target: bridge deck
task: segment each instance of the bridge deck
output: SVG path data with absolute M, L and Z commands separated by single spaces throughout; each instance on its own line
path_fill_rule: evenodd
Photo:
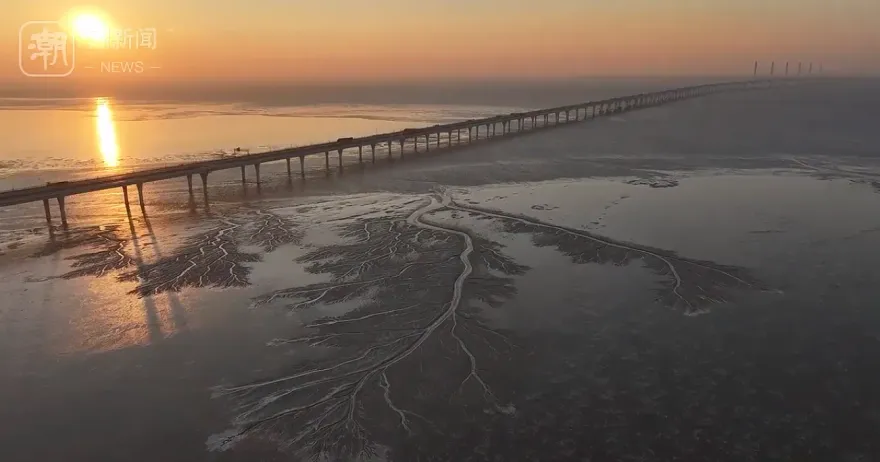
M 0 207 L 10 206 L 72 195 L 193 175 L 205 175 L 214 171 L 320 154 L 348 149 L 387 143 L 457 131 L 518 121 L 517 132 L 523 131 L 522 121 L 556 114 L 555 124 L 559 122 L 559 115 L 565 113 L 567 122 L 571 121 L 567 115 L 572 111 L 577 111 L 574 122 L 602 115 L 605 109 L 635 109 L 723 91 L 738 90 L 768 86 L 771 82 L 778 83 L 787 79 L 730 82 L 686 87 L 563 106 L 520 113 L 515 113 L 428 127 L 410 129 L 356 138 L 342 138 L 337 141 L 220 159 L 200 161 L 172 166 L 139 170 L 127 173 L 0 192 Z M 530 130 L 541 128 L 533 125 Z

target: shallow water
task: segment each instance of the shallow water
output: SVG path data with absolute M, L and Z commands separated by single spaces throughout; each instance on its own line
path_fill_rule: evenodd
M 110 195 L 83 196 L 71 209 L 73 230 L 50 241 L 40 228 L 41 213 L 15 215 L 0 241 L 0 398 L 0 443 L 5 460 L 304 460 L 319 454 L 334 460 L 844 460 L 872 460 L 880 416 L 880 373 L 875 372 L 880 321 L 874 301 L 880 298 L 880 224 L 877 162 L 861 144 L 834 148 L 832 126 L 802 132 L 802 152 L 699 155 L 717 144 L 706 126 L 722 118 L 739 123 L 755 147 L 790 143 L 786 136 L 776 137 L 759 121 L 738 119 L 741 108 L 761 101 L 720 98 L 714 110 L 704 101 L 628 114 L 623 117 L 450 152 L 419 156 L 288 187 L 283 171 L 269 174 L 260 196 L 251 187 L 245 201 L 234 177 L 213 187 L 211 211 L 187 209 L 184 184 L 158 185 L 150 190 L 149 221 L 137 216 L 131 228 Z M 793 125 L 829 109 L 821 92 L 812 106 L 805 103 Z M 680 154 L 643 150 L 659 132 Z M 790 110 L 775 104 L 761 114 L 770 121 Z M 850 128 L 864 144 L 877 135 Z M 697 140 L 686 137 L 694 129 L 706 135 Z

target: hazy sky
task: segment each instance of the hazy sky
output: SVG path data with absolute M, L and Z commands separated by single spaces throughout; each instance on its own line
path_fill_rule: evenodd
M 591 75 L 729 74 L 750 72 L 753 60 L 824 62 L 825 68 L 851 72 L 880 72 L 880 0 L 308 0 L 129 0 L 81 2 L 64 0 L 2 0 L 4 13 L 0 19 L 0 78 L 7 80 L 19 75 L 17 59 L 19 25 L 28 20 L 56 19 L 75 6 L 94 6 L 104 11 L 118 27 L 157 27 L 157 49 L 135 58 L 159 67 L 151 76 L 166 79 L 226 79 L 312 81 L 404 80 L 440 78 L 552 78 Z M 89 78 L 117 79 L 121 76 L 93 74 Z

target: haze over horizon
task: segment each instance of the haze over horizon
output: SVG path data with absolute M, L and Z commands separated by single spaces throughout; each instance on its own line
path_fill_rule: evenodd
M 822 0 L 781 0 L 769 4 L 761 0 L 672 1 L 624 0 L 613 2 L 554 0 L 537 3 L 523 0 L 427 1 L 379 0 L 370 3 L 351 0 L 287 3 L 276 0 L 255 0 L 239 5 L 198 0 L 184 3 L 167 0 L 144 2 L 47 0 L 36 4 L 15 3 L 0 21 L 0 82 L 25 82 L 17 66 L 18 27 L 26 21 L 59 19 L 73 8 L 88 7 L 102 11 L 114 28 L 156 28 L 157 48 L 137 57 L 159 68 L 137 75 L 101 73 L 75 74 L 71 77 L 89 88 L 136 79 L 140 81 L 296 82 L 305 83 L 523 79 L 537 80 L 595 76 L 745 75 L 754 60 L 824 63 L 825 71 L 850 74 L 880 74 L 880 2 L 841 0 L 832 5 Z

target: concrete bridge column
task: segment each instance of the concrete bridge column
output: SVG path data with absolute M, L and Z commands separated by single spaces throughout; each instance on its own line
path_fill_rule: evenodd
M 51 213 L 50 209 L 49 200 L 47 199 L 43 199 L 43 202 L 45 214 L 47 222 L 51 228 Z
M 400 143 L 400 158 L 403 159 L 404 157 L 405 138 L 404 138 L 399 141 Z
M 285 159 L 286 161 L 286 166 L 289 179 L 292 175 L 291 163 L 291 159 L 289 157 Z
M 260 164 L 255 162 L 254 167 L 255 173 L 257 186 L 259 187 L 261 182 L 260 175 Z
M 330 171 L 329 155 L 329 151 L 325 151 L 325 170 L 327 175 L 329 175 Z
M 299 159 L 301 170 L 301 179 L 305 179 L 304 157 L 304 156 L 305 155 L 301 155 L 300 157 L 299 155 Z
M 240 167 L 241 171 L 241 180 L 243 185 L 247 184 L 246 183 L 246 177 L 245 166 L 243 165 Z
M 202 179 L 202 195 L 205 196 L 205 210 L 208 210 L 208 172 L 200 172 L 199 175 Z
M 123 199 L 126 211 L 126 214 L 129 219 L 131 219 L 132 214 L 131 214 L 127 185 L 123 185 L 122 189 L 123 191 Z
M 143 215 L 146 216 L 145 204 L 143 192 L 143 183 L 137 183 L 136 185 L 138 192 L 139 200 L 139 204 Z
M 340 149 L 338 151 L 338 163 L 339 171 L 342 172 L 343 170 L 343 151 L 344 150 Z
M 65 207 L 64 202 L 64 196 L 59 196 L 58 195 L 57 200 L 59 206 L 62 225 L 62 227 L 66 229 L 68 225 L 67 224 L 67 220 Z
M 451 130 L 447 132 L 448 138 L 448 147 L 452 147 L 453 143 L 452 142 L 453 138 L 452 137 L 452 132 Z
M 209 202 L 207 182 L 208 172 L 201 172 L 200 175 L 202 182 L 204 202 L 206 211 L 209 207 Z
M 363 163 L 363 146 L 361 145 L 358 146 L 358 151 L 359 163 Z
M 376 160 L 376 144 L 374 143 L 372 144 L 371 145 L 371 151 L 372 163 L 375 164 Z
M 426 134 L 425 136 L 426 152 L 429 152 L 430 150 L 430 134 Z
M 192 174 L 188 174 L 187 176 L 188 190 L 190 202 L 194 202 L 193 185 L 192 178 Z

